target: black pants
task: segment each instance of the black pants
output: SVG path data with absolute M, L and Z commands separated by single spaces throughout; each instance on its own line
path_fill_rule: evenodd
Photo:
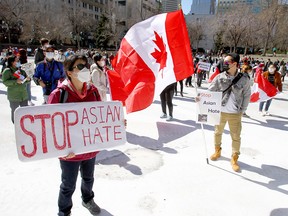
M 20 106 L 21 107 L 28 106 L 28 100 L 23 100 L 25 101 L 18 102 L 12 101 L 8 101 L 10 102 L 11 114 L 11 120 L 13 123 L 14 125 L 14 113 L 16 109 Z
M 179 81 L 180 87 L 180 93 L 182 97 L 183 95 L 183 80 L 181 80 Z M 175 84 L 175 95 L 177 95 L 177 81 Z
M 173 117 L 173 105 L 172 101 L 174 93 L 175 85 L 175 83 L 173 83 L 165 88 L 160 95 L 160 96 L 162 111 L 165 114 L 167 114 L 166 110 L 166 106 L 168 106 L 169 116 Z
M 82 200 L 86 203 L 90 201 L 90 200 L 94 198 L 94 193 L 92 189 L 94 182 L 94 177 L 95 157 L 88 160 L 72 162 L 74 161 L 68 161 L 60 160 L 60 164 L 62 171 L 61 179 L 62 181 L 60 188 L 58 200 L 59 213 L 57 214 L 60 216 L 66 216 L 70 214 L 72 206 L 72 196 L 75 190 L 78 174 L 80 169 L 81 176 L 82 180 L 81 185 Z

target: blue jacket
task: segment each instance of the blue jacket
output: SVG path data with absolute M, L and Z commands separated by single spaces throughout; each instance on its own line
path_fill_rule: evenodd
M 43 93 L 46 95 L 50 95 L 50 94 L 53 90 L 57 88 L 58 82 L 58 80 L 63 81 L 66 76 L 65 77 L 64 67 L 62 62 L 58 62 L 54 60 L 53 59 L 51 63 L 45 60 L 37 64 L 34 76 L 34 80 L 38 85 L 40 80 L 41 80 L 45 83 L 46 87 L 44 88 L 43 89 Z

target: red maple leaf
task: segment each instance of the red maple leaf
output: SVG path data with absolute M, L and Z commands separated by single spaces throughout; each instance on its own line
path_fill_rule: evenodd
M 155 48 L 154 47 L 154 52 L 150 54 L 156 59 L 156 63 L 159 63 L 160 65 L 159 71 L 166 67 L 167 55 L 166 49 L 166 45 L 164 43 L 163 38 L 159 36 L 159 35 L 155 30 L 154 32 L 155 36 L 155 40 L 152 41 L 158 46 L 159 50 Z M 163 74 L 162 75 L 163 77 Z

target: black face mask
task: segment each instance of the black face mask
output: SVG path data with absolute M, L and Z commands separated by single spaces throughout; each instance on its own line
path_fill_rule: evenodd
M 229 65 L 223 65 L 223 71 L 228 71 L 230 69 Z

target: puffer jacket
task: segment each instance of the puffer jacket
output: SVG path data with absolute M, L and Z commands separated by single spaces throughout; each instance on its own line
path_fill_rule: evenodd
M 245 73 L 243 75 L 238 82 L 234 85 L 226 92 L 222 95 L 222 106 L 225 106 L 227 102 L 231 92 L 233 92 L 235 96 L 236 102 L 237 111 L 242 113 L 246 111 L 250 100 L 251 92 L 250 82 L 249 75 Z M 232 82 L 232 81 L 234 77 L 231 77 L 227 72 L 223 72 L 216 76 L 213 80 L 208 89 L 210 91 L 222 92 L 227 89 Z M 235 76 L 235 78 L 239 72 L 237 72 Z
M 60 103 L 61 89 L 67 91 L 68 95 L 67 99 L 66 99 L 65 103 L 86 102 L 97 101 L 101 101 L 101 99 L 97 89 L 94 85 L 87 84 L 87 96 L 82 99 L 80 98 L 76 92 L 72 89 L 71 85 L 72 85 L 70 81 L 68 80 L 64 80 L 63 82 L 59 84 L 57 88 L 49 95 L 48 104 L 51 104 Z M 65 159 L 67 161 L 78 161 L 87 160 L 92 158 L 95 157 L 98 152 L 98 151 L 94 152 L 91 152 L 77 155 L 74 157 L 70 159 Z M 59 159 L 64 160 L 63 157 Z

